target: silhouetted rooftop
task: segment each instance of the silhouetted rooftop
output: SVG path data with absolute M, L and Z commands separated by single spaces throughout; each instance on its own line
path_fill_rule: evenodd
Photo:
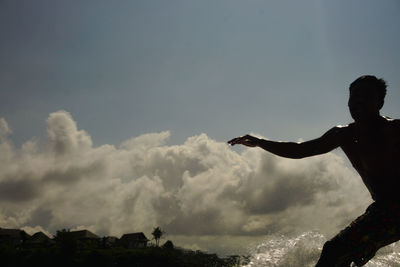
M 134 233 L 126 234 L 122 235 L 121 240 L 127 240 L 125 239 L 134 240 L 149 241 L 146 236 L 145 236 L 143 232 L 136 232 L 138 233 Z

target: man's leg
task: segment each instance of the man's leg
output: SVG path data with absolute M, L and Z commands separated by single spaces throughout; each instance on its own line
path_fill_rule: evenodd
M 319 260 L 316 267 L 349 267 L 356 257 L 358 253 L 356 249 L 360 247 L 361 240 L 364 240 L 365 235 L 367 235 L 369 227 L 371 214 L 371 208 L 374 205 L 370 205 L 365 213 L 357 218 L 352 223 L 333 238 L 325 243 Z
M 389 204 L 389 205 L 373 203 L 368 208 L 366 212 L 355 220 L 347 227 L 336 236 L 325 244 L 319 260 L 316 267 L 348 267 L 353 261 L 358 266 L 362 266 L 374 257 L 377 250 L 382 247 L 392 243 L 400 239 L 400 204 Z
M 334 238 L 328 241 L 324 244 L 322 252 L 319 260 L 316 267 L 349 267 L 352 261 L 352 256 L 351 251 L 347 250 L 343 239 L 339 234 Z

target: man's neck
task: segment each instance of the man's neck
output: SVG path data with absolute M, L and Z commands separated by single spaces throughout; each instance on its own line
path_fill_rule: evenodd
M 372 117 L 372 116 L 363 120 L 361 120 L 355 121 L 355 126 L 360 129 L 368 129 L 376 127 L 380 124 L 381 124 L 384 119 L 380 114 L 376 114 L 378 115 Z

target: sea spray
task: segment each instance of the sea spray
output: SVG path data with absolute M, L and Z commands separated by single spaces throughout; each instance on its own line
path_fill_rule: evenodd
M 368 267 L 400 267 L 400 243 L 396 241 L 396 243 L 390 245 L 382 248 L 375 254 L 377 255 L 364 266 Z
M 326 239 L 321 234 L 314 232 L 306 232 L 297 237 L 291 238 L 283 235 L 277 236 L 271 236 L 260 244 L 250 249 L 251 256 L 248 264 L 244 267 L 274 267 L 287 266 L 300 267 L 313 266 L 318 259 L 323 244 Z
M 243 267 L 310 267 L 315 265 L 319 257 L 324 243 L 327 239 L 322 234 L 315 232 L 307 232 L 295 237 L 290 237 L 282 235 L 278 236 L 271 236 L 261 243 L 248 249 L 250 256 Z M 396 242 L 379 250 L 374 258 L 367 263 L 364 267 L 400 267 L 400 243 Z

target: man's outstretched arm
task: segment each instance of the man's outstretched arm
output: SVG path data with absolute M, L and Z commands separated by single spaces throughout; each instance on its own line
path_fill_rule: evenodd
M 249 135 L 244 136 L 235 138 L 227 142 L 231 145 L 241 144 L 250 147 L 258 147 L 262 148 L 267 151 L 279 156 L 296 159 L 301 158 L 322 154 L 326 153 L 340 146 L 343 134 L 343 127 L 334 127 L 319 138 L 312 140 L 304 142 L 299 143 L 291 142 L 283 142 L 273 141 L 262 139 Z

